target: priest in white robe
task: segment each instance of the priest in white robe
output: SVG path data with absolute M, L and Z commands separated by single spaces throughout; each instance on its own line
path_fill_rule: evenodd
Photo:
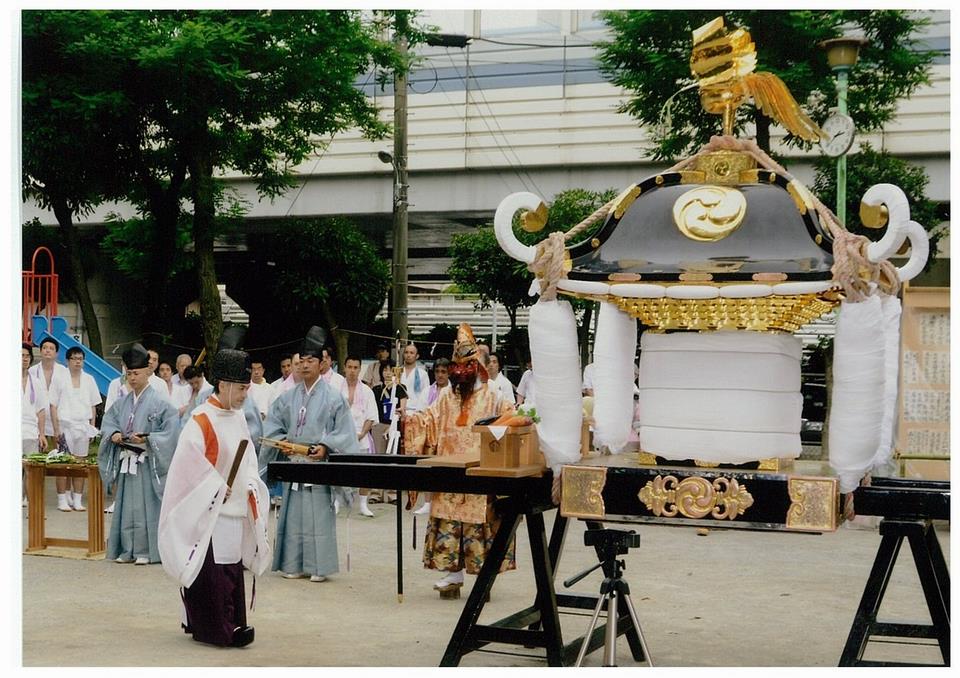
M 182 628 L 197 641 L 220 646 L 242 647 L 253 641 L 255 629 L 247 624 L 243 569 L 249 569 L 256 576 L 263 573 L 269 564 L 271 551 L 267 536 L 268 490 L 260 479 L 255 448 L 244 412 L 250 380 L 249 355 L 242 351 L 224 347 L 213 358 L 211 369 L 214 391 L 205 402 L 195 408 L 183 428 L 169 471 L 160 514 L 159 544 L 164 570 L 181 585 L 185 617 Z

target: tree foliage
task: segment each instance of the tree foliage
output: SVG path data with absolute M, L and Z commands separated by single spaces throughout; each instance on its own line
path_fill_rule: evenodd
M 91 348 L 97 353 L 103 353 L 99 326 L 87 285 L 87 270 L 81 257 L 81 242 L 73 220 L 87 214 L 102 201 L 123 197 L 127 177 L 118 149 L 123 132 L 124 108 L 99 88 L 105 73 L 77 47 L 89 33 L 101 32 L 103 25 L 101 13 L 45 12 L 25 11 L 22 22 L 22 191 L 24 199 L 34 199 L 40 207 L 53 211 L 60 228 L 58 233 L 70 274 L 66 279 L 79 303 Z
M 848 217 L 847 230 L 877 240 L 882 236 L 885 230 L 866 229 L 860 222 L 858 217 L 860 200 L 871 186 L 881 183 L 889 183 L 900 187 L 908 198 L 910 209 L 910 218 L 923 226 L 930 236 L 931 257 L 928 261 L 928 268 L 932 263 L 938 241 L 945 234 L 941 226 L 936 203 L 927 198 L 926 189 L 930 181 L 924 169 L 892 155 L 887 151 L 877 151 L 868 144 L 862 143 L 857 153 L 848 156 L 847 173 L 847 203 L 846 208 Z M 813 190 L 826 205 L 836 205 L 836 164 L 834 159 L 823 157 L 816 162 Z
M 921 51 L 915 33 L 929 21 L 918 12 L 894 10 L 731 10 L 723 12 L 727 25 L 741 26 L 749 30 L 757 49 L 757 71 L 776 73 L 815 121 L 822 122 L 836 103 L 834 74 L 826 63 L 826 53 L 818 45 L 821 41 L 857 31 L 870 41 L 861 51 L 858 66 L 851 72 L 848 101 L 849 113 L 862 133 L 877 130 L 894 117 L 897 101 L 908 96 L 928 80 L 933 53 Z M 704 113 L 695 89 L 677 94 L 682 88 L 693 83 L 689 65 L 692 42 L 691 31 L 720 15 L 720 10 L 617 10 L 602 13 L 612 33 L 611 40 L 597 45 L 602 70 L 612 83 L 627 90 L 629 98 L 620 107 L 652 131 L 652 157 L 658 160 L 678 158 L 695 152 L 721 130 L 721 117 Z M 738 133 L 753 124 L 759 146 L 769 151 L 769 129 L 771 121 L 750 104 L 739 108 L 735 128 Z M 803 141 L 788 134 L 786 144 L 802 147 Z M 675 93 L 667 116 L 665 106 Z
M 527 294 L 533 277 L 524 264 L 513 259 L 502 250 L 498 243 L 492 226 L 486 226 L 453 236 L 450 252 L 453 260 L 447 274 L 462 292 L 478 295 L 480 308 L 487 308 L 494 302 L 504 306 L 510 318 L 510 332 L 515 334 L 517 309 L 534 304 L 537 298 Z M 616 189 L 598 192 L 575 188 L 557 194 L 549 207 L 546 226 L 540 232 L 530 233 L 516 228 L 519 215 L 515 218 L 514 231 L 520 241 L 532 245 L 541 241 L 554 231 L 567 231 L 617 195 Z M 589 238 L 591 232 L 603 223 L 601 219 L 591 228 L 577 239 Z M 587 304 L 574 300 L 575 307 L 579 310 L 587 309 Z M 523 356 L 515 355 L 516 364 L 522 364 Z
M 354 10 L 210 10 L 142 11 L 114 10 L 94 12 L 33 12 L 35 22 L 55 14 L 61 22 L 77 21 L 83 27 L 60 45 L 57 59 L 64 64 L 80 63 L 100 83 L 82 94 L 97 110 L 115 111 L 119 138 L 108 147 L 134 171 L 137 180 L 126 195 L 152 216 L 154 225 L 163 230 L 157 272 L 173 270 L 181 200 L 185 198 L 192 204 L 192 235 L 205 346 L 213 352 L 222 327 L 213 256 L 219 176 L 229 173 L 252 177 L 261 196 L 277 197 L 296 183 L 296 167 L 314 156 L 337 133 L 353 128 L 372 138 L 384 136 L 390 128 L 379 118 L 376 106 L 354 84 L 357 77 L 373 69 L 398 67 L 393 46 L 380 38 L 380 28 Z
M 275 290 L 276 297 L 283 300 L 292 317 L 315 318 L 310 324 L 324 325 L 337 342 L 337 352 L 342 360 L 348 349 L 348 329 L 366 331 L 383 304 L 390 284 L 389 265 L 381 259 L 374 244 L 348 219 L 336 217 L 323 219 L 300 219 L 287 222 L 270 241 L 267 255 L 284 263 L 278 274 Z

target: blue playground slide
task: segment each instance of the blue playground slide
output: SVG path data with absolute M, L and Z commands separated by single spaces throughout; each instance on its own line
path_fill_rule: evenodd
M 66 319 L 60 316 L 53 316 L 49 328 L 46 316 L 34 315 L 32 323 L 32 335 L 34 344 L 38 346 L 45 337 L 50 337 L 56 340 L 61 347 L 58 356 L 58 361 L 66 366 L 66 350 L 72 347 L 80 347 L 85 353 L 84 370 L 93 377 L 101 394 L 106 395 L 110 382 L 120 376 L 120 372 L 100 356 L 92 352 L 92 350 L 75 339 L 67 332 L 68 326 Z

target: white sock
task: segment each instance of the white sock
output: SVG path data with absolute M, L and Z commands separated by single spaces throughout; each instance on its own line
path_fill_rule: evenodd
M 464 581 L 464 570 L 453 572 L 448 572 L 444 578 L 444 580 L 450 583 L 458 583 L 462 584 Z

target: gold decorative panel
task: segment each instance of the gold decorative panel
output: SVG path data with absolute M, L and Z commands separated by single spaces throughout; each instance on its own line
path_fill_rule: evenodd
M 753 157 L 745 153 L 734 151 L 716 151 L 698 157 L 696 163 L 696 169 L 704 173 L 705 179 L 703 183 L 712 183 L 726 185 L 734 185 L 740 183 L 741 173 L 756 169 L 757 163 Z
M 839 493 L 837 478 L 795 476 L 788 479 L 788 492 L 791 503 L 786 516 L 786 525 L 788 529 L 807 531 L 835 531 L 838 525 L 839 503 Z
M 560 514 L 566 517 L 600 519 L 605 518 L 605 507 L 602 497 L 602 493 L 606 480 L 606 468 L 594 466 L 564 466 L 561 475 L 561 497 Z
M 729 298 L 701 299 L 643 298 L 612 298 L 619 308 L 649 327 L 664 329 L 714 330 L 721 329 L 744 329 L 758 331 L 775 331 L 792 332 L 834 308 L 838 300 L 826 299 L 814 294 L 807 294 L 738 299 Z
M 633 185 L 625 190 L 617 197 L 613 207 L 614 219 L 620 219 L 630 206 L 641 193 L 641 188 L 637 185 Z
M 656 517 L 675 517 L 678 513 L 686 518 L 699 519 L 710 517 L 720 520 L 733 520 L 744 513 L 755 502 L 745 485 L 740 485 L 737 480 L 719 477 L 711 481 L 699 476 L 692 476 L 679 480 L 674 476 L 659 476 L 647 482 L 638 494 L 639 498 Z

